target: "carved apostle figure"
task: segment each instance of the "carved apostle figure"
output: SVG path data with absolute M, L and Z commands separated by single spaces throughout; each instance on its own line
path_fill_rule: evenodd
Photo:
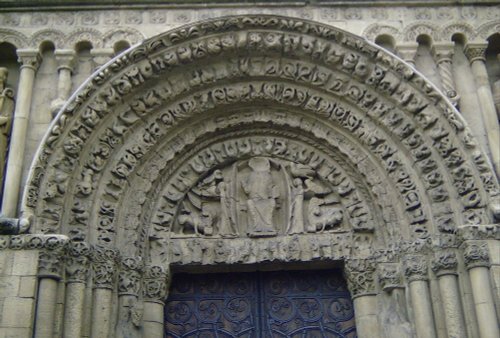
M 11 88 L 5 88 L 8 75 L 8 72 L 6 68 L 0 67 L 0 189 L 1 187 L 1 182 L 3 182 L 4 170 L 5 166 L 8 147 L 8 143 L 11 130 L 12 120 L 14 108 L 13 92 Z
M 287 230 L 287 234 L 296 234 L 304 232 L 304 217 L 303 212 L 304 196 L 304 192 L 303 181 L 299 178 L 295 178 L 292 183 L 291 192 L 290 215 L 290 219 L 289 224 Z
M 247 197 L 247 204 L 249 216 L 248 230 L 249 236 L 271 236 L 276 234 L 276 230 L 273 223 L 273 214 L 276 207 L 276 199 L 279 194 L 277 185 L 274 183 L 271 171 L 271 164 L 268 158 L 261 157 L 256 157 L 249 160 L 248 165 L 252 171 L 242 183 L 242 187 Z

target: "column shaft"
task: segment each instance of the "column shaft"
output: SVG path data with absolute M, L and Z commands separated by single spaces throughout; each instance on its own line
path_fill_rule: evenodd
M 452 338 L 459 337 L 466 337 L 466 332 L 464 323 L 464 319 L 461 308 L 460 295 L 458 287 L 457 275 L 447 274 L 438 277 L 438 281 L 442 300 L 448 337 Z
M 92 324 L 91 337 L 107 338 L 110 337 L 111 329 L 111 321 L 112 303 L 112 299 L 113 293 L 111 289 L 101 288 L 95 288 L 93 295 Z
M 375 295 L 365 295 L 354 298 L 354 304 L 355 318 L 356 324 L 356 328 L 357 334 L 359 338 L 380 338 L 380 329 L 378 321 L 377 299 Z
M 488 80 L 488 76 L 485 64 L 483 58 L 476 58 L 471 63 L 471 68 L 474 75 L 477 88 L 477 92 L 484 122 L 487 128 L 487 136 L 492 158 L 497 175 L 500 176 L 500 128 L 497 117 L 492 91 Z
M 409 286 L 413 309 L 415 317 L 415 325 L 417 336 L 419 338 L 436 338 L 436 334 L 431 301 L 427 281 L 423 280 L 416 280 L 409 283 Z
M 63 337 L 66 338 L 80 337 L 82 332 L 83 320 L 83 312 L 85 292 L 85 283 L 74 282 L 74 283 L 67 283 L 64 317 L 64 324 Z
M 164 307 L 163 303 L 148 301 L 144 301 L 144 316 L 143 327 L 144 337 L 153 338 L 162 338 L 164 335 Z
M 5 184 L 3 192 L 2 213 L 8 217 L 15 217 L 17 209 L 22 172 L 27 130 L 31 106 L 33 86 L 39 58 L 38 53 L 21 51 L 17 52 L 23 64 L 21 67 L 20 77 L 13 122 L 7 167 L 5 177 Z
M 58 281 L 52 278 L 41 278 L 39 282 L 37 306 L 34 335 L 35 338 L 53 338 L 54 332 L 55 313 L 56 307 L 58 285 Z
M 490 281 L 489 269 L 485 267 L 476 267 L 469 270 L 469 275 L 471 280 L 472 290 L 477 316 L 479 329 L 481 338 L 496 338 L 500 337 L 500 334 L 496 317 L 495 307 L 493 301 L 492 287 Z

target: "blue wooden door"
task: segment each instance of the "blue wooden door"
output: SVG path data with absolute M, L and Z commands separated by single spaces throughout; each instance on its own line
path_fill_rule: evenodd
M 216 274 L 176 274 L 165 308 L 165 338 L 226 338 L 230 337 L 253 338 L 282 337 L 297 338 L 356 337 L 352 300 L 340 272 L 336 270 L 319 270 L 315 271 L 292 271 Z

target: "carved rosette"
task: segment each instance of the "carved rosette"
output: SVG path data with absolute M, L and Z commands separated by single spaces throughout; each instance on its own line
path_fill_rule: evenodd
M 478 267 L 490 267 L 490 261 L 488 248 L 486 243 L 467 243 L 465 248 L 464 255 L 464 259 L 467 269 Z
M 67 238 L 60 236 L 52 236 L 47 238 L 43 244 L 43 249 L 39 252 L 38 272 L 38 276 L 42 278 L 51 278 L 59 280 L 61 278 L 63 270 L 63 256 L 67 242 Z
M 131 295 L 138 296 L 140 289 L 141 285 L 140 281 L 143 268 L 143 264 L 142 257 L 123 257 L 121 261 L 121 268 L 119 273 L 118 282 L 118 291 L 119 295 Z
M 422 280 L 424 281 L 428 279 L 428 269 L 427 260 L 425 256 L 419 255 L 412 255 L 406 257 L 404 263 L 404 272 L 405 276 L 409 282 Z
M 87 279 L 89 268 L 89 256 L 91 252 L 91 248 L 89 244 L 85 242 L 70 242 L 67 250 L 66 265 L 66 277 L 68 283 L 85 283 Z
M 376 294 L 375 271 L 376 270 L 374 261 L 371 259 L 353 259 L 347 261 L 345 269 L 349 290 L 353 298 L 367 295 L 371 295 Z
M 379 284 L 383 291 L 390 291 L 397 288 L 401 288 L 401 277 L 400 272 L 396 264 L 385 264 L 380 266 L 378 280 L 379 280 Z
M 167 291 L 169 287 L 171 278 L 169 271 L 160 266 L 148 266 L 145 271 L 144 285 L 143 289 L 143 293 L 144 299 L 148 301 L 153 302 L 163 303 L 167 295 Z
M 115 279 L 118 254 L 117 250 L 111 248 L 100 246 L 94 246 L 92 250 L 91 257 L 92 262 L 93 282 L 95 288 L 108 288 L 112 290 Z
M 465 54 L 471 64 L 472 63 L 477 60 L 485 62 L 485 57 L 486 45 L 477 45 L 479 46 L 473 45 L 468 45 L 465 50 Z
M 432 269 L 437 276 L 441 276 L 451 274 L 457 274 L 457 270 L 458 262 L 455 252 L 448 250 L 435 253 L 434 259 L 432 263 Z

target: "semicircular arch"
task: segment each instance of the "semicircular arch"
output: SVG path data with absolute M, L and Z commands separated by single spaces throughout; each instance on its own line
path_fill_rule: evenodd
M 263 227 L 273 220 L 280 235 L 287 235 L 296 200 L 311 213 L 301 231 L 337 233 L 342 227 L 356 236 L 372 234 L 379 247 L 388 246 L 391 240 L 410 240 L 438 234 L 453 236 L 458 226 L 465 223 L 480 224 L 492 221 L 488 205 L 498 194 L 498 182 L 462 119 L 443 95 L 424 78 L 401 60 L 359 37 L 335 28 L 298 19 L 273 16 L 234 16 L 188 25 L 147 40 L 114 59 L 92 77 L 69 101 L 54 121 L 37 154 L 24 195 L 23 211 L 35 215 L 34 231 L 67 233 L 73 239 L 88 239 L 101 245 L 130 247 L 130 254 L 146 255 L 162 242 L 190 231 L 189 236 L 208 238 L 224 238 L 223 220 L 238 219 L 248 228 L 258 223 Z M 257 182 L 256 176 L 270 183 L 258 191 L 245 185 L 245 181 Z M 267 206 L 256 207 L 252 199 L 264 196 L 273 210 L 264 212 Z M 257 222 L 256 213 L 265 212 L 267 216 Z M 227 192 L 229 206 L 223 207 L 223 196 Z M 326 223 L 326 218 L 339 219 L 337 224 Z M 249 235 L 248 229 L 240 229 L 239 234 Z M 276 191 L 267 191 L 273 181 Z M 233 190 L 220 189 L 226 184 Z

